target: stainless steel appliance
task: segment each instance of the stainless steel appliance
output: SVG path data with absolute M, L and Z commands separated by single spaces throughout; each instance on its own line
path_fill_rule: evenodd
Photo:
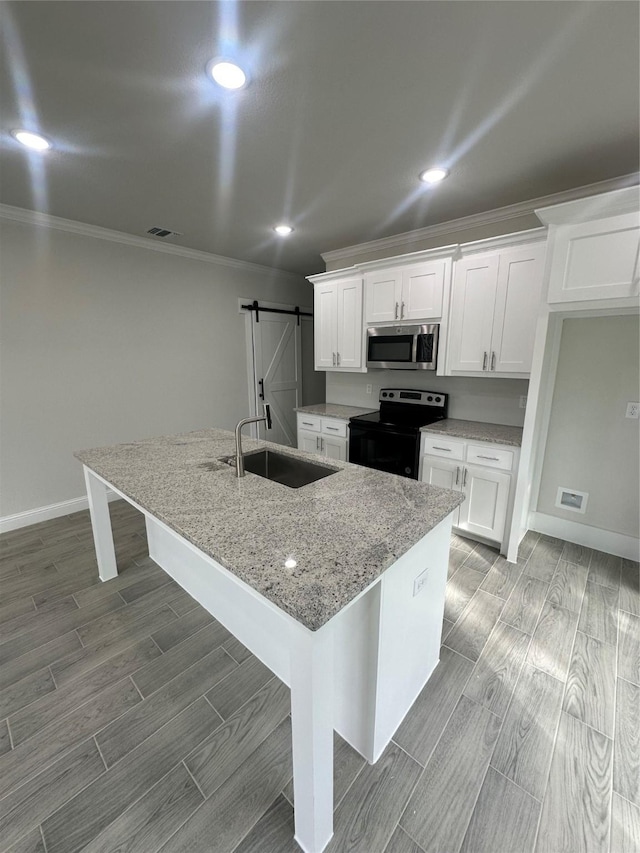
M 426 370 L 435 370 L 437 365 L 437 357 L 439 333 L 439 324 L 425 324 L 421 325 L 412 325 L 373 327 L 367 328 L 367 368 Z
M 349 461 L 372 468 L 416 479 L 418 475 L 420 436 L 420 427 L 446 418 L 448 410 L 448 395 L 440 392 L 421 391 L 412 389 L 385 388 L 379 392 L 380 410 L 351 418 L 349 425 Z

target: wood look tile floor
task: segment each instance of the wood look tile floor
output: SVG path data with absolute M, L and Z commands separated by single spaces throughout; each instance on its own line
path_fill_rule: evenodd
M 143 518 L 124 502 L 111 503 L 120 575 L 103 585 L 98 580 L 88 513 L 79 513 L 0 536 L 0 850 L 12 853 L 170 853 L 294 853 L 289 690 L 147 557 Z M 337 735 L 335 739 L 335 832 L 328 853 L 631 853 L 640 851 L 640 598 L 638 564 L 529 532 L 523 543 L 519 564 L 511 565 L 487 546 L 453 536 L 440 664 L 380 760 L 371 767 Z

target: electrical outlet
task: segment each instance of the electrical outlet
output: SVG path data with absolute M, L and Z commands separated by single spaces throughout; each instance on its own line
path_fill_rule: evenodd
M 367 395 L 371 395 L 372 393 L 372 384 L 367 384 L 366 387 L 366 393 Z
M 636 402 L 629 402 L 627 405 L 626 414 L 626 418 L 637 419 L 639 418 L 640 410 L 640 403 Z
M 425 569 L 419 576 L 415 578 L 413 588 L 413 596 L 415 597 L 422 589 L 425 585 L 428 579 L 428 569 Z
M 522 409 L 526 409 L 527 401 L 527 396 L 523 395 L 519 397 L 519 408 Z

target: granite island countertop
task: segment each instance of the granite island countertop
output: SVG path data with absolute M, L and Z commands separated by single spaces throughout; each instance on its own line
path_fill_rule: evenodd
M 232 466 L 220 459 L 234 454 L 233 433 L 212 429 L 75 452 L 75 456 L 94 472 L 311 630 L 317 630 L 354 598 L 461 503 L 463 494 L 334 459 L 328 463 L 337 473 L 296 490 L 249 473 L 238 479 Z M 318 463 L 325 462 L 310 454 L 246 437 L 243 442 L 245 452 L 266 447 Z M 295 568 L 285 568 L 286 560 L 296 560 Z
M 483 441 L 510 446 L 521 447 L 523 430 L 521 427 L 453 419 L 446 419 L 420 428 L 422 432 L 435 433 L 439 435 L 454 437 L 469 440 Z
M 353 417 L 368 413 L 376 410 L 373 408 L 364 408 L 332 403 L 320 403 L 296 408 L 295 411 L 301 413 L 306 413 L 312 415 L 348 420 Z

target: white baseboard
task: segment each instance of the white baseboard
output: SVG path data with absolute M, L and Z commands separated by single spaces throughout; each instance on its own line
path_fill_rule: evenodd
M 640 539 L 627 535 L 601 529 L 588 525 L 555 517 L 543 513 L 531 512 L 529 516 L 529 529 L 541 533 L 563 539 L 570 542 L 607 553 L 638 561 L 640 553 Z
M 84 496 L 78 498 L 33 509 L 0 518 L 0 534 L 84 510 L 88 509 L 88 498 Z M 108 500 L 113 501 L 120 497 L 114 492 L 109 490 Z

